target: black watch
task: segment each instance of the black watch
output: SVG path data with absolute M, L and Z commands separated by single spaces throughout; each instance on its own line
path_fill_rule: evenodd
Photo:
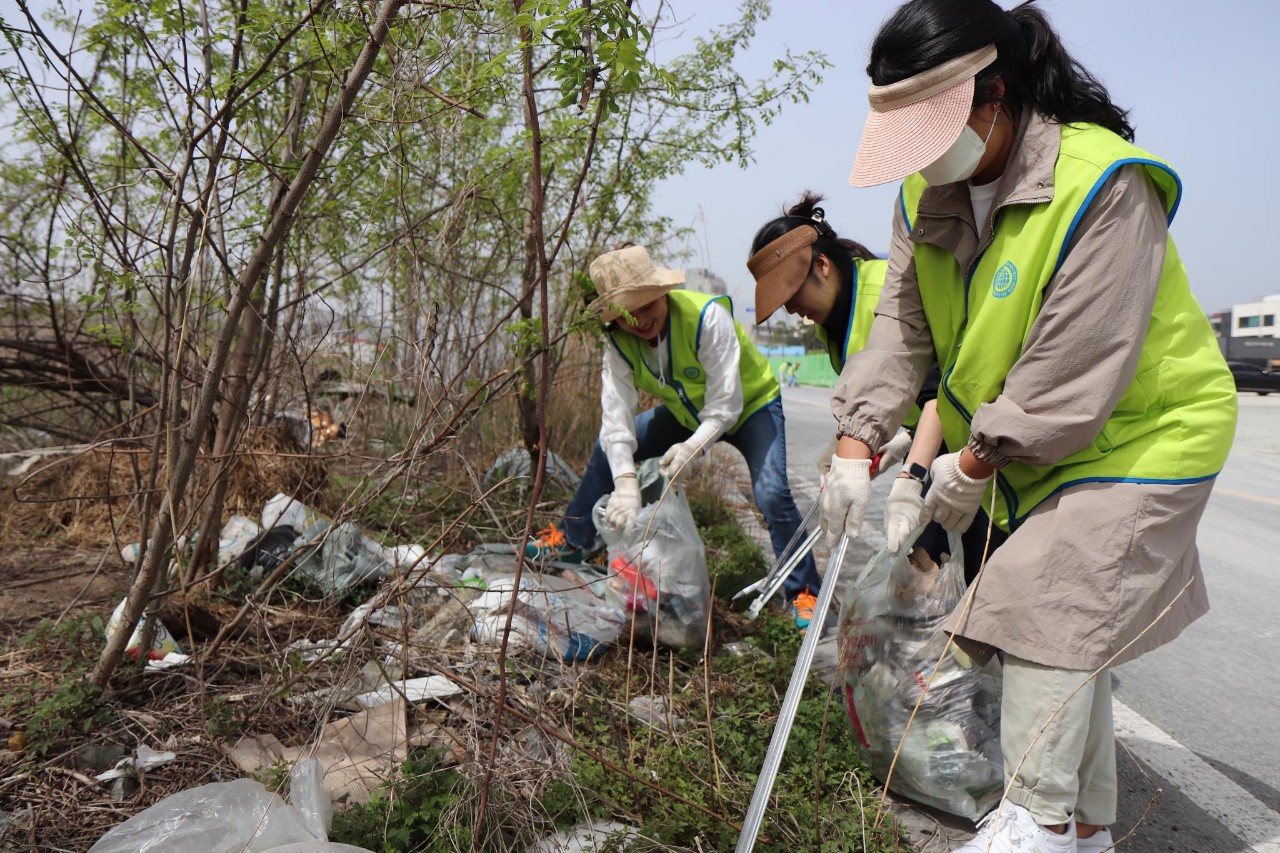
M 904 464 L 900 477 L 908 477 L 924 484 L 929 476 L 929 469 L 918 463 Z

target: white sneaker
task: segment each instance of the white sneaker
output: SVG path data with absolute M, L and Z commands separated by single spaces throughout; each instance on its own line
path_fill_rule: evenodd
M 951 853 L 1076 853 L 1077 849 L 1074 834 L 1070 831 L 1061 835 L 1051 832 L 1038 825 L 1027 809 L 1006 800 L 1001 803 L 998 809 L 985 817 L 979 824 L 979 832 L 972 840 Z
M 1112 834 L 1108 827 L 1104 827 L 1088 838 L 1081 838 L 1077 836 L 1077 853 L 1100 853 L 1116 849 Z

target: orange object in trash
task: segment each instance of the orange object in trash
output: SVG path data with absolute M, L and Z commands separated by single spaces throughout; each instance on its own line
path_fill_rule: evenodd
M 622 583 L 622 591 L 626 597 L 627 609 L 631 611 L 647 611 L 647 602 L 655 600 L 658 594 L 657 586 L 648 578 L 625 556 L 618 556 L 611 562 L 610 567 L 614 574 Z

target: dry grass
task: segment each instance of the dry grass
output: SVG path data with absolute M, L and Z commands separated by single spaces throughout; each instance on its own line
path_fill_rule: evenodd
M 150 495 L 152 506 L 162 497 L 168 462 L 161 459 L 157 489 L 146 489 L 153 455 L 146 449 L 113 444 L 49 461 L 0 492 L 0 536 L 10 543 L 56 540 L 71 546 L 88 547 L 138 541 L 143 500 Z M 265 501 L 279 491 L 292 493 L 311 503 L 321 501 L 328 479 L 326 458 L 304 453 L 287 428 L 263 428 L 252 429 L 230 463 L 224 513 L 258 516 Z M 224 464 L 205 455 L 198 459 L 192 496 L 179 508 L 182 513 L 196 512 Z

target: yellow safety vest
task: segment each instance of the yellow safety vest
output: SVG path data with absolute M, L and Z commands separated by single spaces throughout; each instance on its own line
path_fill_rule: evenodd
M 948 447 L 963 447 L 968 441 L 973 411 L 1001 394 L 1008 372 L 1019 359 L 1042 304 L 1045 289 L 1065 259 L 1075 229 L 1098 190 L 1118 168 L 1141 163 L 1162 197 L 1171 222 L 1178 205 L 1182 185 L 1170 166 L 1100 126 L 1083 124 L 1063 126 L 1052 201 L 1000 208 L 992 241 L 966 275 L 950 250 L 922 242 L 912 243 L 918 286 L 943 376 L 937 403 Z M 1234 432 L 1237 405 L 1234 383 L 1205 314 L 1192 295 L 1184 268 L 1171 237 L 1167 242 L 1163 272 L 1135 378 L 1092 444 L 1047 467 L 1010 463 L 995 476 L 996 524 L 1007 530 L 1015 528 L 1041 501 L 1069 486 L 1091 482 L 1194 483 L 1214 477 L 1223 467 Z M 902 214 L 910 230 L 926 183 L 917 173 L 904 180 L 900 196 Z
M 728 296 L 715 296 L 677 289 L 668 292 L 668 318 L 664 344 L 668 349 L 666 362 L 671 372 L 671 376 L 659 376 L 647 364 L 641 352 L 651 344 L 618 328 L 609 333 L 610 340 L 630 366 L 636 387 L 661 399 L 678 421 L 691 430 L 697 429 L 706 397 L 706 375 L 698 358 L 698 349 L 704 316 L 719 302 L 732 318 L 732 303 Z M 779 384 L 768 363 L 738 322 L 733 320 L 740 348 L 739 371 L 743 389 L 743 411 L 730 432 L 734 432 L 753 414 L 779 396 Z

